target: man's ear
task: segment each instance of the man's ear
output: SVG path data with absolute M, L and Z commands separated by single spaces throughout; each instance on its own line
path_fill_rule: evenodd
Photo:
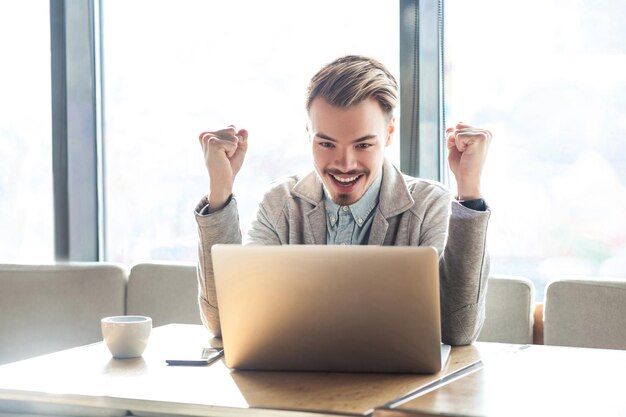
M 309 142 L 313 141 L 312 140 L 311 133 L 312 130 L 310 126 L 310 118 L 307 117 L 305 121 L 305 126 Z
M 390 146 L 393 141 L 393 135 L 395 131 L 395 119 L 392 115 L 392 118 L 391 116 L 387 125 L 387 136 L 385 142 L 385 147 L 386 147 Z

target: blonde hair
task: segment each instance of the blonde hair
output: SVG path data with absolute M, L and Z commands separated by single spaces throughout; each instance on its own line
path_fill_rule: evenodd
M 356 55 L 348 55 L 337 59 L 321 68 L 312 78 L 307 88 L 306 107 L 308 112 L 315 97 L 322 97 L 330 104 L 336 107 L 347 108 L 358 104 L 364 100 L 370 98 L 375 99 L 389 119 L 392 115 L 398 101 L 398 85 L 392 74 L 386 69 L 384 65 L 374 59 Z

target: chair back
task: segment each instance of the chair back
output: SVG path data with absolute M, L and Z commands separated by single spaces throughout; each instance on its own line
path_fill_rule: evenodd
M 164 263 L 153 262 L 135 264 L 131 269 L 128 282 L 126 309 L 128 315 L 143 315 L 151 317 L 153 321 L 153 326 L 159 326 L 172 323 L 193 324 L 201 324 L 198 302 L 198 285 L 196 267 L 195 263 Z
M 534 285 L 529 279 L 521 277 L 502 275 L 494 275 L 489 278 L 486 297 L 486 317 L 478 339 L 480 341 L 526 344 L 533 342 L 533 328 L 534 320 L 533 316 L 534 306 Z
M 124 303 L 127 271 L 119 265 L 103 263 L 69 263 L 52 265 L 0 265 L 0 364 L 23 359 L 68 348 L 102 341 L 100 322 L 101 318 L 114 315 L 124 315 L 125 309 Z
M 544 343 L 552 345 L 617 349 L 626 349 L 626 279 L 589 278 L 579 279 L 572 278 L 555 280 L 549 283 L 546 290 L 544 317 Z

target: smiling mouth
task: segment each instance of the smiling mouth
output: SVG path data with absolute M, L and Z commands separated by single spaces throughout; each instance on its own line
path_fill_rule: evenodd
M 348 187 L 356 183 L 363 175 L 363 174 L 354 175 L 349 177 L 341 177 L 337 175 L 333 174 L 329 174 L 329 176 L 333 179 L 335 183 L 341 187 Z

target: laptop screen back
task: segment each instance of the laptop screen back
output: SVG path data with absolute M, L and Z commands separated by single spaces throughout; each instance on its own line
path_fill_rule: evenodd
M 427 247 L 338 246 L 310 245 L 261 246 L 214 245 L 212 253 L 226 365 L 235 369 L 266 370 L 431 373 L 441 369 L 441 350 L 438 257 L 436 249 Z

